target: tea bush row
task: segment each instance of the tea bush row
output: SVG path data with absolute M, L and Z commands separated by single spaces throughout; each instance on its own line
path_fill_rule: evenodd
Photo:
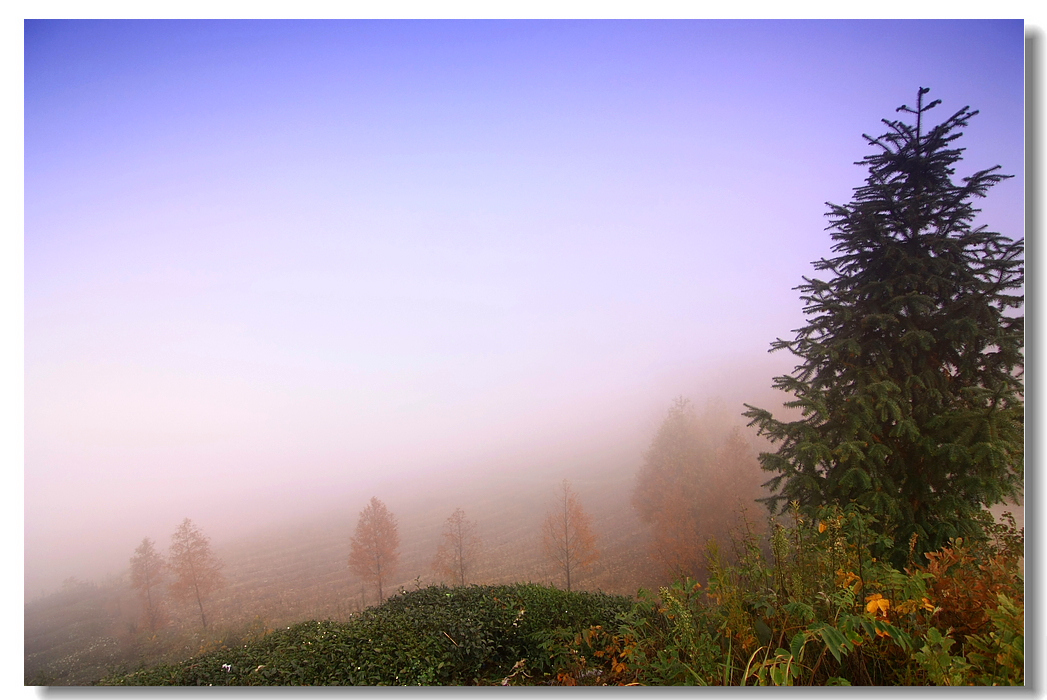
M 347 623 L 308 621 L 274 632 L 241 647 L 216 649 L 178 664 L 164 665 L 102 680 L 102 685 L 455 685 L 496 683 L 512 675 L 511 682 L 542 683 L 553 671 L 547 652 L 550 636 L 558 629 L 577 630 L 613 624 L 617 616 L 630 610 L 633 602 L 626 597 L 584 592 L 569 592 L 534 584 L 520 584 L 509 586 L 429 587 L 393 597 L 380 606 L 366 610 Z

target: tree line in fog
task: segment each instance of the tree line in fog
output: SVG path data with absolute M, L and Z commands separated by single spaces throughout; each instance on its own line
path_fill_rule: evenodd
M 632 506 L 649 529 L 647 553 L 667 581 L 677 576 L 698 576 L 703 570 L 702 545 L 708 541 L 727 539 L 740 511 L 760 497 L 760 470 L 754 452 L 737 428 L 727 429 L 722 416 L 698 416 L 690 402 L 680 397 L 673 404 L 645 454 L 632 491 Z M 212 551 L 209 539 L 188 517 L 172 536 L 167 554 L 161 553 L 151 539 L 145 537 L 131 559 L 131 583 L 141 602 L 141 627 L 153 633 L 172 621 L 167 597 L 192 604 L 198 614 L 201 628 L 208 627 L 208 602 L 213 593 L 225 585 L 221 562 Z M 549 505 L 538 534 L 544 559 L 554 570 L 561 586 L 571 591 L 601 558 L 592 517 L 567 479 L 563 479 Z M 401 544 L 397 516 L 375 495 L 361 512 L 349 542 L 348 571 L 358 580 L 371 588 L 379 603 L 385 599 L 399 569 Z M 442 523 L 441 537 L 428 567 L 438 580 L 459 587 L 479 582 L 474 578 L 484 541 L 477 526 L 459 506 Z

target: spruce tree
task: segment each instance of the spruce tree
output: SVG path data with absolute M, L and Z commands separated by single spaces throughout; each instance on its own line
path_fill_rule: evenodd
M 802 410 L 799 420 L 777 420 L 769 411 L 746 405 L 746 416 L 779 448 L 760 457 L 763 469 L 777 474 L 767 482 L 774 494 L 766 500 L 774 513 L 795 500 L 810 514 L 822 505 L 856 503 L 869 509 L 893 541 L 892 560 L 904 564 L 914 535 L 919 553 L 935 550 L 953 537 L 979 535 L 985 507 L 1023 496 L 1024 463 L 1024 317 L 1024 244 L 973 224 L 978 210 L 971 203 L 1007 177 L 993 167 L 953 182 L 954 168 L 965 150 L 954 145 L 976 112 L 965 107 L 938 125 L 926 129 L 927 113 L 941 102 L 923 103 L 927 88 L 919 88 L 916 109 L 904 105 L 896 110 L 914 116 L 916 124 L 884 119 L 889 131 L 878 138 L 862 135 L 876 151 L 856 164 L 868 167 L 868 177 L 847 206 L 827 203 L 834 257 L 813 263 L 829 280 L 806 278 L 799 288 L 809 322 L 790 340 L 775 340 L 770 351 L 787 349 L 802 360 L 791 375 L 776 377 L 773 385 L 794 397 L 784 405 Z

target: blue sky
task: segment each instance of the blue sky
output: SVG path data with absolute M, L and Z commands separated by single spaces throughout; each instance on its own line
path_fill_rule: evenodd
M 967 104 L 980 110 L 963 139 L 966 172 L 998 164 L 1013 177 L 984 200 L 982 222 L 1014 238 L 1023 232 L 1023 26 L 1021 21 L 28 21 L 25 26 L 25 554 L 27 587 L 69 575 L 90 560 L 121 562 L 145 534 L 159 539 L 185 515 L 219 522 L 220 502 L 255 521 L 275 498 L 298 504 L 348 494 L 362 503 L 372 495 L 354 487 L 378 474 L 411 476 L 464 465 L 499 467 L 497 455 L 514 449 L 554 463 L 567 443 L 616 445 L 638 462 L 652 422 L 676 395 L 757 402 L 792 359 L 765 351 L 804 321 L 795 287 L 829 249 L 825 201 L 845 203 L 862 180 L 863 133 L 882 134 L 881 120 L 928 85 L 940 120 Z M 70 555 L 65 544 L 86 527 L 100 535 Z

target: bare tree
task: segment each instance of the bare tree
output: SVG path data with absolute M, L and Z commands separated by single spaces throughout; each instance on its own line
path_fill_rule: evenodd
M 480 538 L 475 535 L 475 526 L 466 516 L 462 508 L 457 508 L 446 521 L 442 542 L 439 546 L 432 567 L 437 573 L 450 577 L 458 587 L 466 585 L 466 574 L 473 564 L 481 544 Z
M 354 536 L 351 540 L 351 550 L 348 562 L 351 571 L 365 581 L 375 584 L 378 590 L 379 603 L 383 600 L 383 583 L 388 580 L 398 564 L 399 535 L 396 520 L 383 503 L 373 496 L 367 507 L 361 512 Z
M 175 576 L 175 580 L 170 586 L 170 590 L 178 597 L 195 599 L 198 605 L 203 628 L 207 629 L 207 619 L 204 611 L 203 600 L 225 583 L 220 571 L 222 563 L 211 551 L 209 539 L 194 525 L 190 519 L 186 518 L 173 535 L 168 559 L 169 565 Z
M 572 585 L 572 575 L 588 568 L 599 559 L 591 526 L 591 517 L 582 507 L 566 479 L 562 482 L 561 491 L 543 525 L 543 542 L 547 558 L 555 564 L 565 577 L 566 589 L 570 592 Z
M 166 614 L 158 590 L 167 567 L 166 563 L 162 555 L 156 551 L 153 541 L 145 537 L 130 561 L 132 587 L 138 591 L 142 601 L 145 621 L 149 628 L 150 632 L 154 632 L 166 621 Z

